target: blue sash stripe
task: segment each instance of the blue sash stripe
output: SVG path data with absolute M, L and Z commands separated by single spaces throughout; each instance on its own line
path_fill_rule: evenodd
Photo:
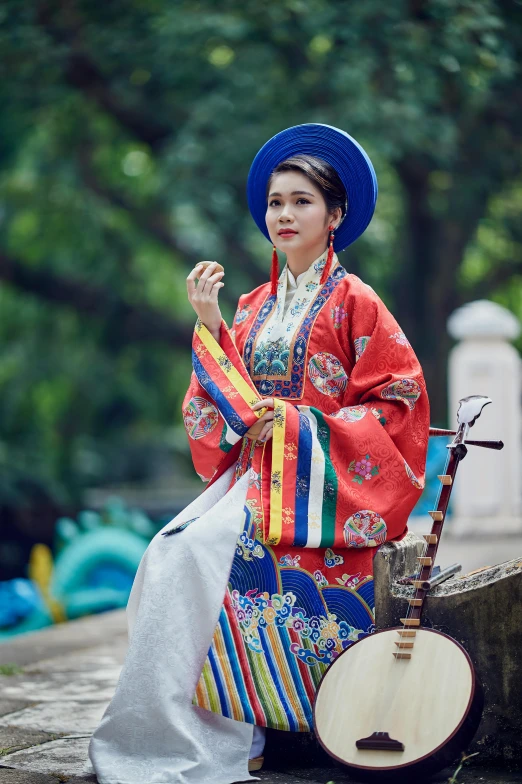
M 245 424 L 233 407 L 212 379 L 207 371 L 203 366 L 196 353 L 192 350 L 192 355 L 193 369 L 200 384 L 214 400 L 221 414 L 229 426 L 237 435 L 242 436 L 248 431 L 250 426 Z

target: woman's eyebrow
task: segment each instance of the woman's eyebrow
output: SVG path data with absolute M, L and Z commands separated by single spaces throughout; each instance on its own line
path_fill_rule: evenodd
M 316 195 L 315 194 L 302 190 L 297 190 L 299 191 L 294 191 L 289 195 L 308 195 L 313 197 Z M 277 192 L 272 192 L 274 193 L 269 194 L 269 198 L 275 196 L 281 197 L 281 193 Z

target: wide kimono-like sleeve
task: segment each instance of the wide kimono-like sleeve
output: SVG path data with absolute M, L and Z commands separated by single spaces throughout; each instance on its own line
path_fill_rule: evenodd
M 368 286 L 345 305 L 351 315 L 345 341 L 346 351 L 352 350 L 353 364 L 342 400 L 342 407 L 332 411 L 332 397 L 328 398 L 322 411 L 320 392 L 315 394 L 312 405 L 296 405 L 280 399 L 275 399 L 275 406 L 270 489 L 265 488 L 265 505 L 270 507 L 269 524 L 265 534 L 268 543 L 313 547 L 372 547 L 405 534 L 408 518 L 423 489 L 429 429 L 429 405 L 421 367 L 409 343 L 385 305 Z
M 251 406 L 260 399 L 247 372 L 226 324 L 223 320 L 218 343 L 198 318 L 194 331 L 192 349 L 193 370 L 189 387 L 182 404 L 183 421 L 187 432 L 194 466 L 199 476 L 205 481 L 215 480 L 222 471 L 237 458 L 242 437 L 266 410 L 253 412 Z

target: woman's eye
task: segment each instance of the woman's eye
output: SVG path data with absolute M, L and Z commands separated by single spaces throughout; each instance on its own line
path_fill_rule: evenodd
M 272 199 L 268 204 L 269 207 L 281 206 L 281 201 L 278 199 Z M 301 197 L 296 200 L 296 204 L 310 204 L 311 202 L 307 199 L 303 197 Z

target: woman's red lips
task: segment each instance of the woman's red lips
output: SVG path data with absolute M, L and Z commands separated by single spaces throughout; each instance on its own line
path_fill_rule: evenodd
M 297 232 L 293 230 L 289 229 L 281 229 L 280 231 L 279 229 L 278 235 L 282 236 L 283 235 L 288 235 L 297 234 Z

